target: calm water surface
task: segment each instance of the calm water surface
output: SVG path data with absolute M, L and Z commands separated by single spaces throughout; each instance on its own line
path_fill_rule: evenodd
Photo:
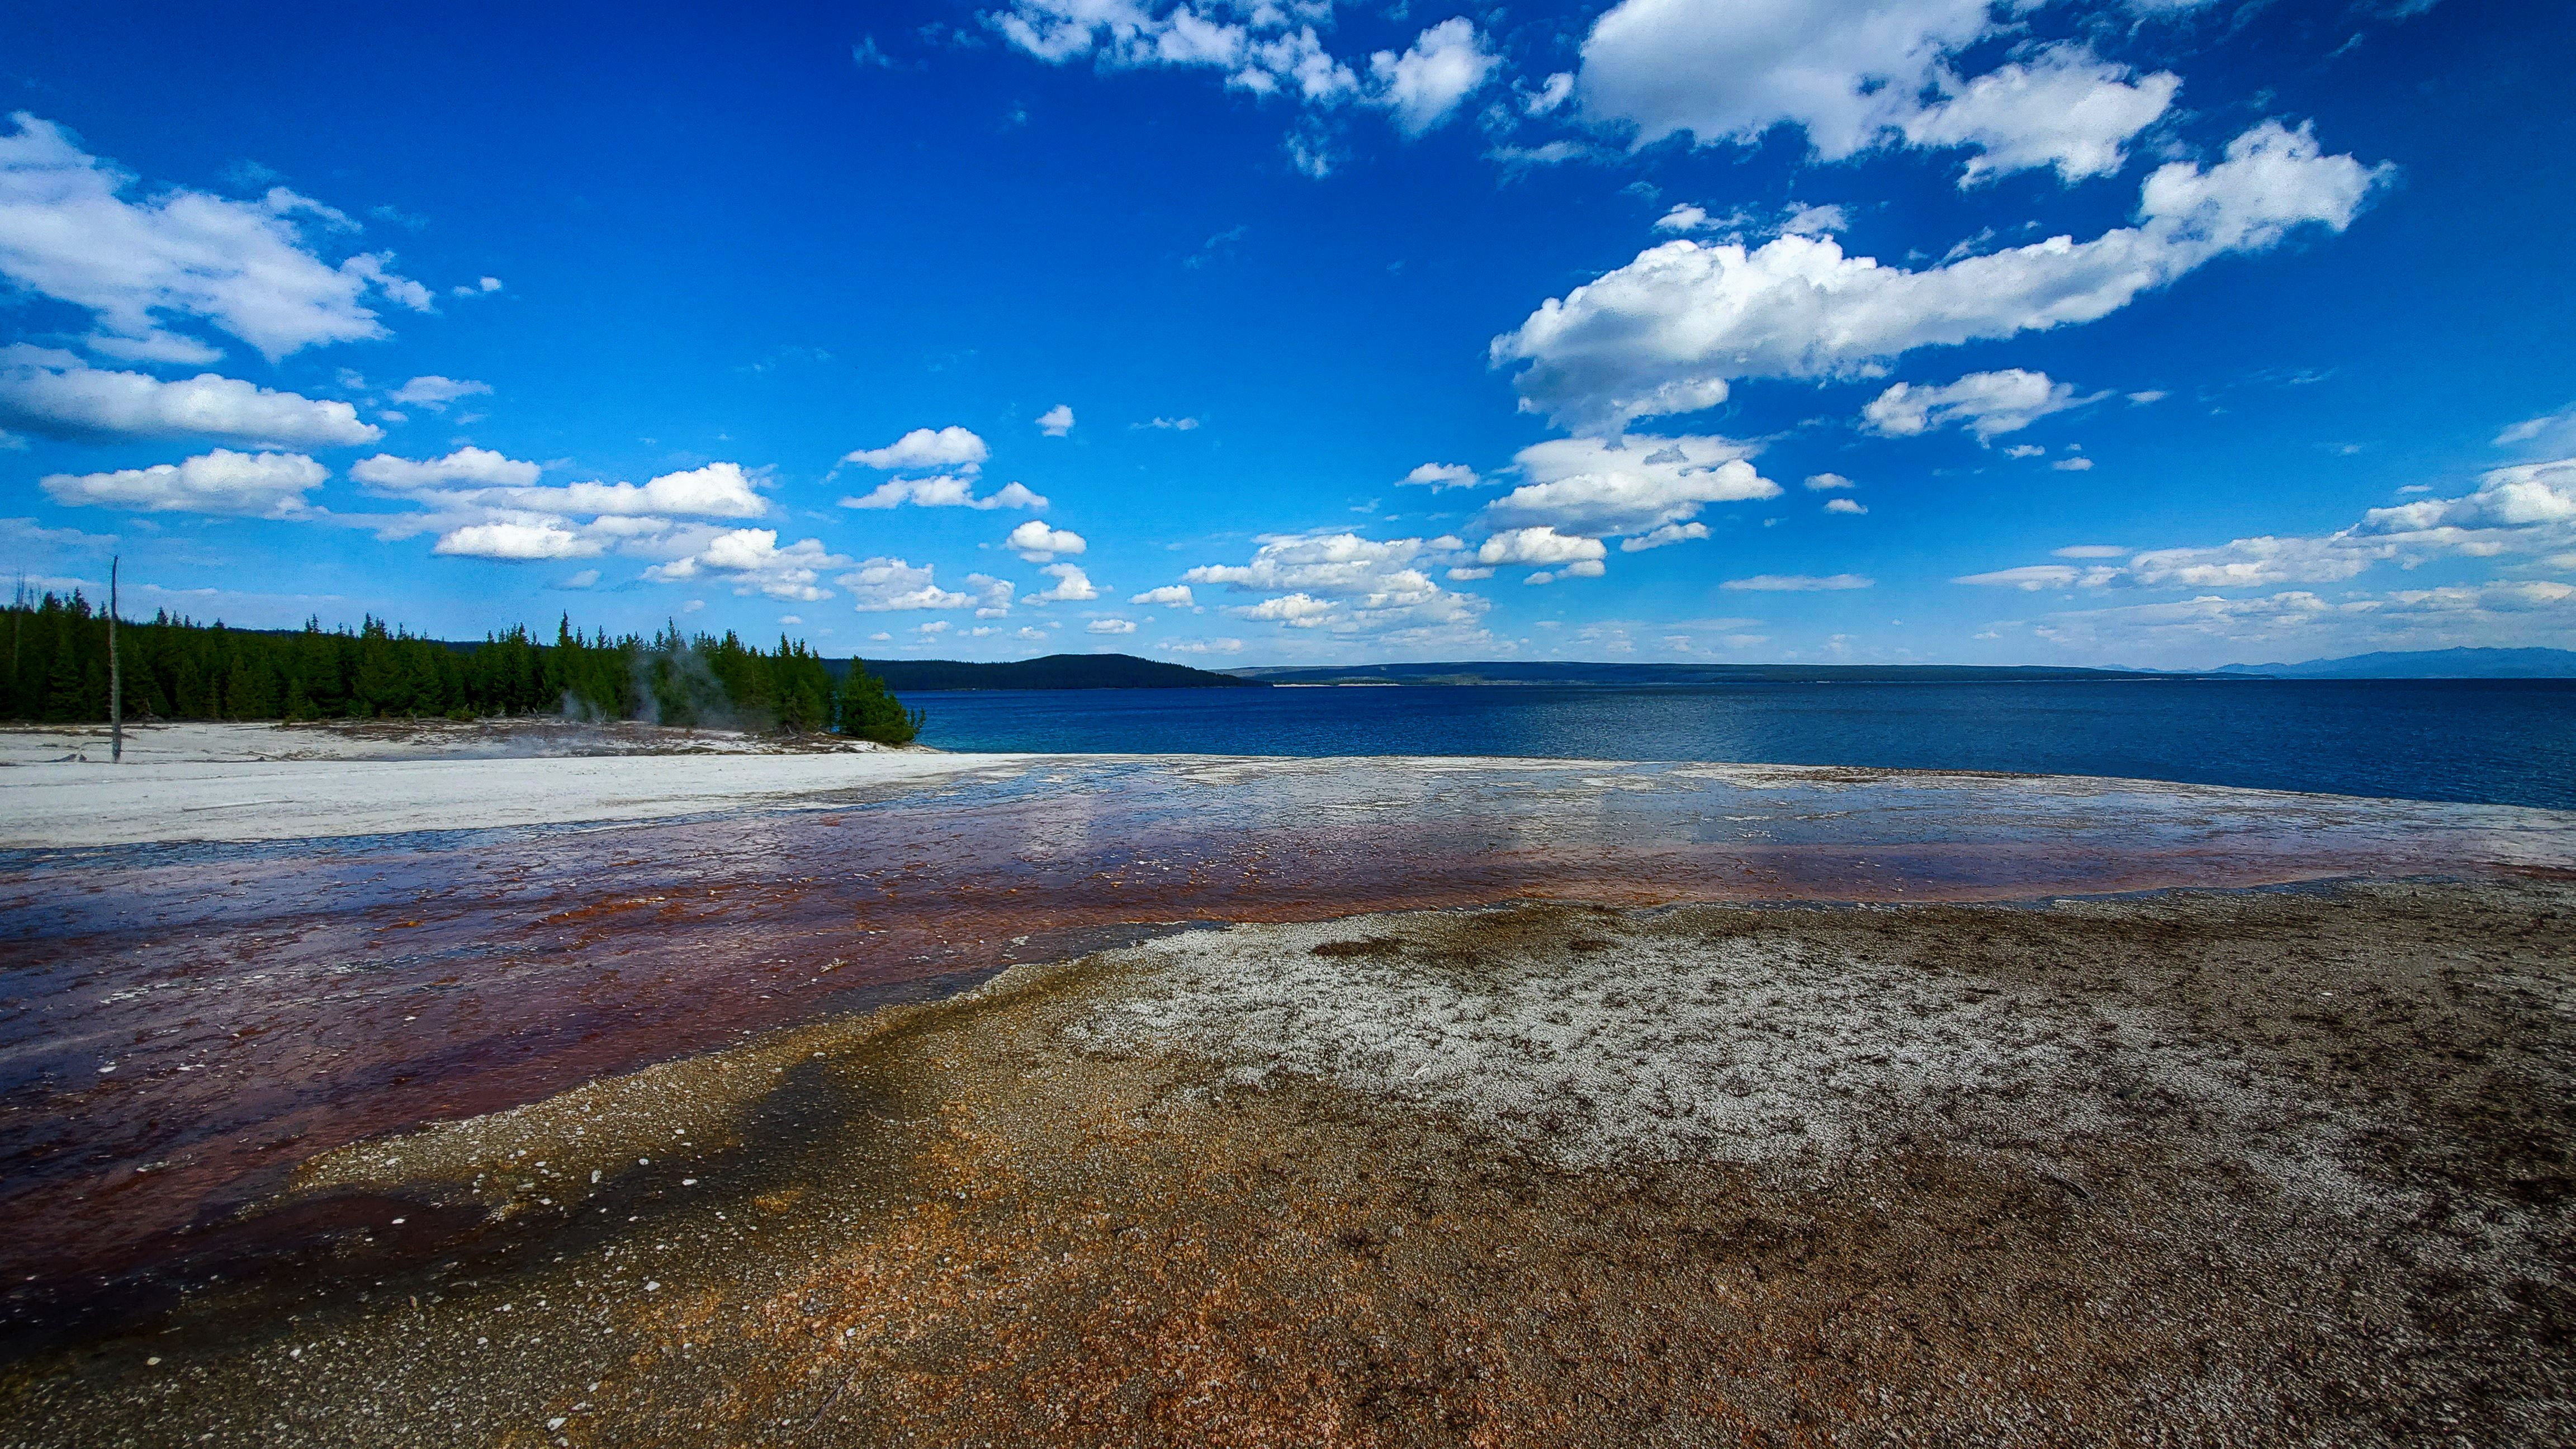
M 923 692 L 906 699 L 930 714 L 923 741 L 948 750 L 1227 753 L 1308 756 L 1407 754 L 1748 762 L 2078 774 L 2381 797 L 2576 808 L 2576 681 L 2283 681 L 1936 684 L 1755 684 L 1637 688 L 1534 686 Z

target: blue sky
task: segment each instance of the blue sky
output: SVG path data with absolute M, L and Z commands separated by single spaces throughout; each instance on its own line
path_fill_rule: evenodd
M 374 613 L 453 637 L 515 621 L 799 634 L 833 655 L 992 658 L 1103 648 L 1208 664 L 1493 657 L 2099 663 L 2182 667 L 2448 645 L 2576 645 L 2576 308 L 2562 251 L 2576 214 L 2576 27 L 2549 8 L 2442 4 L 1980 4 L 1970 0 L 1642 0 L 1579 7 L 992 0 L 748 12 L 459 6 L 390 18 L 337 7 L 0 6 L 0 569 L 92 590 L 121 552 L 135 607 L 265 627 Z

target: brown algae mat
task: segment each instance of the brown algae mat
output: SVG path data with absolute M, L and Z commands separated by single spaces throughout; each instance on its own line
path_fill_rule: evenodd
M 0 1395 L 0 1443 L 33 1445 L 2393 1443 L 2552 1444 L 2576 1439 L 2570 1132 L 2576 1017 L 2576 883 L 2537 875 L 2478 884 L 2407 882 L 1997 906 L 1609 909 L 1543 905 L 1185 932 L 1053 967 L 1018 967 L 967 997 L 792 1031 L 498 1113 L 326 1152 L 266 1212 L 278 1247 L 103 1338 L 22 1355 Z

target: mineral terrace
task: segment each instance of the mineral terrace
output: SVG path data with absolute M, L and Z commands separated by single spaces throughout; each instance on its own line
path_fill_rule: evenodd
M 1183 930 L 1056 964 L 1019 964 L 966 995 L 784 1028 L 508 1109 L 348 1143 L 310 1158 L 246 1217 L 277 1225 L 271 1249 L 103 1331 L 21 1351 L 0 1401 L 0 1439 L 12 1445 L 1485 1444 L 2025 1443 L 2554 1444 L 2576 1440 L 2576 1235 L 2571 1235 L 2576 877 L 2535 867 L 2480 876 L 2008 903 L 1624 908 L 1542 903 Z

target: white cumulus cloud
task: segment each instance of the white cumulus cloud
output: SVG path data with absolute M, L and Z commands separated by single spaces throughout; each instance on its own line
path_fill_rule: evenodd
M 1031 603 L 1082 602 L 1099 598 L 1098 590 L 1080 567 L 1069 563 L 1058 562 L 1047 566 L 1040 571 L 1057 581 L 1047 589 L 1024 596 Z
M 1522 583 L 1529 586 L 1545 586 L 1566 578 L 1582 578 L 1601 577 L 1606 571 L 1606 565 L 1600 560 L 1581 560 L 1550 570 L 1537 570 L 1523 577 Z
M 974 592 L 975 616 L 980 619 L 1006 618 L 1012 605 L 1017 586 L 1011 581 L 979 573 L 970 573 L 965 581 Z
M 1987 34 L 1996 24 L 1986 0 L 1738 0 L 1724 5 L 1686 0 L 1625 0 L 1598 19 L 1583 47 L 1575 91 L 1584 114 L 1596 122 L 1632 126 L 1641 145 L 1686 132 L 1700 145 L 1757 140 L 1774 125 L 1798 124 L 1821 157 L 1838 160 L 1870 145 L 1937 76 L 1944 56 Z
M 2125 564 L 2094 564 L 2079 571 L 2064 565 L 2033 565 L 1966 576 L 1957 582 L 2024 587 L 2131 585 L 2144 587 L 2243 588 L 2343 582 L 2389 560 L 2410 566 L 2438 556 L 2480 558 L 2510 554 L 2549 555 L 2576 546 L 2576 458 L 2490 469 L 2472 493 L 2371 509 L 2353 526 L 2323 536 L 2250 536 L 2215 545 L 2130 551 L 2103 545 L 2058 549 L 2059 557 L 2082 559 L 2128 558 Z
M 526 488 L 535 484 L 541 471 L 537 463 L 511 459 L 496 451 L 468 445 L 440 458 L 417 462 L 379 453 L 352 466 L 349 475 L 358 481 L 396 492 L 457 488 Z
M 447 531 L 438 538 L 433 550 L 436 554 L 507 560 L 536 560 L 591 556 L 603 551 L 604 541 L 582 535 L 561 520 L 546 519 L 534 521 L 504 521 L 466 525 Z
M 2079 46 L 2061 44 L 2044 48 L 2027 63 L 2014 62 L 1960 85 L 1953 96 L 1895 122 L 1909 142 L 1924 147 L 1976 147 L 1980 153 L 1968 159 L 1960 184 L 1967 187 L 2011 171 L 2053 166 L 2065 182 L 2116 172 L 2126 160 L 2126 143 L 2166 113 L 2181 82 L 2168 72 L 2134 78 L 2126 68 L 2103 62 Z
M 312 217 L 327 231 L 353 227 L 344 215 L 278 186 L 253 203 L 182 188 L 167 189 L 138 202 L 125 198 L 136 178 L 84 151 L 60 125 L 17 111 L 12 134 L 0 134 L 0 273 L 19 288 L 88 310 L 98 321 L 100 350 L 137 359 L 202 363 L 213 359 L 214 349 L 163 329 L 166 316 L 197 320 L 237 337 L 273 360 L 310 345 L 384 337 L 388 333 L 364 299 L 373 294 L 421 311 L 430 306 L 427 289 L 389 270 L 389 254 L 359 253 L 331 266 L 308 245 L 301 220 Z
M 642 517 L 669 515 L 716 518 L 751 518 L 766 515 L 769 505 L 740 464 L 723 461 L 655 477 L 645 484 L 578 482 L 558 487 L 535 487 L 540 466 L 471 445 L 438 459 L 416 462 L 384 454 L 354 464 L 350 476 L 378 488 L 411 496 L 433 507 L 505 509 L 563 515 Z
M 110 440 L 201 437 L 298 447 L 362 444 L 382 439 L 383 430 L 360 420 L 352 404 L 260 388 L 249 382 L 208 373 L 170 383 L 140 373 L 92 369 L 68 352 L 19 344 L 0 348 L 0 425 L 62 438 Z
M 1619 547 L 1624 552 L 1638 552 L 1687 541 L 1704 540 L 1710 536 L 1710 531 L 1704 523 L 1694 522 L 1665 524 L 1648 532 L 1623 539 Z
M 1383 50 L 1371 56 L 1370 67 L 1375 86 L 1372 102 L 1391 110 L 1400 131 L 1416 137 L 1444 122 L 1470 94 L 1482 86 L 1501 62 L 1488 48 L 1474 24 L 1463 17 L 1454 17 L 1425 29 L 1402 55 Z
M 934 565 L 912 565 L 901 558 L 879 557 L 863 560 L 854 571 L 835 580 L 852 593 L 858 612 L 874 612 L 960 608 L 972 602 L 967 594 L 939 588 L 934 581 Z
M 1524 114 L 1533 116 L 1550 114 L 1558 109 L 1573 95 L 1574 77 L 1571 72 L 1558 72 L 1547 76 L 1540 85 L 1523 93 L 1522 108 Z
M 310 511 L 304 494 L 327 479 L 327 470 L 304 454 L 264 452 L 252 456 L 219 448 L 178 463 L 81 475 L 55 474 L 40 479 L 41 489 L 56 503 L 71 506 L 99 506 L 147 512 L 184 512 L 266 518 L 291 518 Z
M 2141 584 L 2212 587 L 2335 582 L 2358 575 L 2376 561 L 2369 550 L 2350 548 L 2339 539 L 2263 536 L 2240 539 L 2216 547 L 2148 550 L 2131 558 L 2127 574 Z
M 758 594 L 781 600 L 813 602 L 831 597 L 831 592 L 818 581 L 823 570 L 850 566 L 851 559 L 830 553 L 817 539 L 805 539 L 781 549 L 775 529 L 738 529 L 718 533 L 692 554 L 649 567 L 644 576 L 658 582 L 677 582 L 712 577 L 731 584 L 738 595 Z
M 1434 492 L 1449 488 L 1476 487 L 1483 481 L 1473 468 L 1460 464 L 1423 463 L 1412 470 L 1398 483 L 1430 487 Z
M 1089 59 L 1101 72 L 1166 67 L 1220 74 L 1227 89 L 1295 101 L 1306 109 L 1305 121 L 1286 138 L 1293 165 L 1314 177 L 1329 173 L 1328 138 L 1316 120 L 1355 103 L 1386 110 L 1401 133 L 1418 136 L 1442 123 L 1491 78 L 1500 61 L 1470 19 L 1456 16 L 1425 28 L 1403 52 L 1378 51 L 1362 64 L 1335 57 L 1318 32 L 1332 20 L 1329 0 L 1178 0 L 1012 0 L 980 17 L 1009 47 L 1056 66 Z
M 971 474 L 979 471 L 989 457 L 989 447 L 979 435 L 961 426 L 952 425 L 937 429 L 919 428 L 907 432 L 891 444 L 881 448 L 853 450 L 840 461 L 888 472 L 949 471 Z
M 1005 539 L 1005 546 L 1012 549 L 1028 562 L 1044 562 L 1058 555 L 1078 555 L 1087 551 L 1087 542 L 1082 536 L 1070 530 L 1053 528 L 1033 518 L 1017 526 Z
M 2032 637 L 2065 650 L 2186 667 L 2351 654 L 2372 651 L 2511 646 L 2528 642 L 2536 632 L 2576 625 L 2576 586 L 2533 579 L 2371 593 L 2340 592 L 2333 600 L 2303 589 L 2244 597 L 2207 594 L 2179 600 L 2066 611 L 1997 628 L 2026 628 Z
M 1476 551 L 1476 563 L 1488 566 L 1508 564 L 1552 565 L 1605 559 L 1606 547 L 1598 538 L 1569 536 L 1543 525 L 1511 529 L 1495 533 L 1484 540 Z
M 1150 589 L 1131 596 L 1130 604 L 1155 605 L 1177 608 L 1194 607 L 1193 592 L 1187 585 L 1171 585 Z
M 2561 453 L 2576 448 L 2576 403 L 2555 412 L 2517 422 L 2501 430 L 2493 440 L 2495 446 L 2533 448 Z
M 1850 228 L 1849 212 L 1840 204 L 1814 204 L 1792 203 L 1776 211 L 1753 207 L 1739 207 L 1719 216 L 1699 205 L 1684 203 L 1673 206 L 1652 225 L 1655 231 L 1681 234 L 1695 232 L 1716 233 L 1738 241 L 1746 238 L 1767 239 L 1782 235 L 1824 236 L 1838 234 Z
M 1760 476 L 1747 460 L 1748 446 L 1715 436 L 1627 437 L 1620 439 L 1576 438 L 1545 441 L 1522 450 L 1514 461 L 1527 482 L 1487 505 L 1482 516 L 1487 527 L 1505 529 L 1537 526 L 1594 537 L 1644 533 L 1693 518 L 1708 504 L 1776 497 L 1779 485 Z
M 1075 415 L 1069 405 L 1057 404 L 1035 420 L 1043 435 L 1050 437 L 1065 437 L 1075 425 Z
M 1045 510 L 1048 500 L 1015 480 L 987 495 L 975 496 L 971 475 L 941 474 L 924 477 L 899 477 L 889 479 L 865 495 L 840 498 L 839 506 L 857 509 L 885 509 L 907 504 L 925 507 L 964 507 L 981 510 L 1022 509 Z
M 1864 576 L 1846 573 L 1826 576 L 1764 574 L 1726 581 L 1720 586 L 1726 589 L 1743 591 L 1792 592 L 1835 591 L 1866 589 L 1874 586 L 1874 580 Z
M 436 374 L 414 377 L 388 395 L 391 401 L 401 404 L 427 407 L 435 411 L 443 411 L 448 403 L 470 396 L 487 395 L 493 391 L 490 385 L 479 381 L 453 379 Z
M 2018 588 L 2028 592 L 2051 588 L 2082 587 L 2099 588 L 2116 581 L 2122 571 L 2110 566 L 2079 567 L 2068 565 L 2031 565 L 1958 577 L 1952 582 L 1975 585 Z
M 1883 436 L 1915 436 L 1935 427 L 1956 423 L 1965 426 L 1982 443 L 1998 435 L 2022 430 L 2043 416 L 2087 405 L 2108 394 L 2078 397 L 2072 384 L 2053 381 L 2045 373 L 2016 368 L 1969 374 L 1941 387 L 1897 382 L 1864 407 L 1863 420 L 1868 429 Z
M 2576 525 L 2576 458 L 2511 466 L 2488 471 L 2475 493 L 2446 500 L 2426 500 L 2368 511 L 2358 532 L 2371 535 L 2451 536 L 2467 542 L 2482 532 Z
M 975 479 L 991 454 L 985 439 L 960 425 L 913 429 L 882 448 L 853 450 L 840 460 L 842 465 L 856 465 L 896 474 L 866 494 L 841 498 L 839 506 L 857 509 L 889 509 L 909 503 L 915 506 L 1045 510 L 1049 500 L 1015 481 L 985 496 L 974 494 Z M 1043 428 L 1061 412 L 1067 430 L 1071 425 L 1071 410 L 1060 407 L 1039 419 Z
M 1293 593 L 1230 610 L 1235 616 L 1248 620 L 1281 623 L 1294 628 L 1317 628 L 1328 622 L 1338 611 L 1333 603 L 1301 593 Z
M 2057 44 L 1975 78 L 1961 78 L 1953 64 L 1961 51 L 2012 24 L 2013 8 L 1973 0 L 1626 0 L 1598 19 L 1583 48 L 1576 92 L 1587 120 L 1632 130 L 1637 146 L 1686 133 L 1699 145 L 1750 144 L 1778 125 L 1799 127 L 1817 156 L 1832 162 L 1881 144 L 1978 148 L 1966 178 L 2052 164 L 2069 181 L 2118 167 L 2125 143 L 2166 112 L 2179 82 L 2167 73 L 2139 78 L 2075 45 Z
M 2142 187 L 2137 223 L 2080 243 L 2066 236 L 1914 270 L 1849 255 L 1831 238 L 1783 236 L 1756 249 L 1678 239 L 1649 248 L 1628 264 L 1543 305 L 1517 329 L 1493 339 L 1495 365 L 1527 364 L 1515 379 L 1524 406 L 1572 428 L 1609 433 L 1640 417 L 1696 411 L 1726 400 L 1732 380 L 1754 377 L 1825 378 L 1873 375 L 1889 359 L 1917 348 L 2005 337 L 2096 320 L 2222 254 L 2267 249 L 2304 224 L 2345 230 L 2389 171 L 2322 153 L 2310 133 L 2266 120 L 2230 141 L 2223 160 L 2207 168 L 2178 160 L 2155 171 Z
M 1467 561 L 1455 538 L 1374 540 L 1345 531 L 1264 536 L 1250 561 L 1239 565 L 1203 565 L 1183 575 L 1190 585 L 1223 585 L 1230 593 L 1273 595 L 1252 604 L 1226 606 L 1235 617 L 1353 636 L 1365 635 L 1391 646 L 1479 643 L 1486 639 L 1476 621 L 1490 605 L 1483 597 L 1449 590 L 1433 580 L 1425 566 Z

